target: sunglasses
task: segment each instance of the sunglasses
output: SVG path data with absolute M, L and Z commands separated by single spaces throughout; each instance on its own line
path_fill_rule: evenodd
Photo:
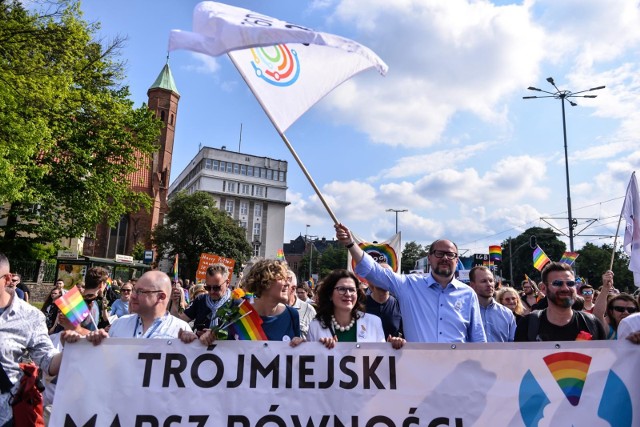
M 576 286 L 576 282 L 575 281 L 571 281 L 555 280 L 551 282 L 551 285 L 555 287 L 561 287 L 565 284 L 568 286 L 566 287 L 572 288 Z
M 613 306 L 612 309 L 620 313 L 624 313 L 625 311 L 630 314 L 637 312 L 637 308 L 633 307 Z
M 220 291 L 222 287 L 221 285 L 205 285 L 204 288 L 207 292 L 214 291 Z
M 591 290 L 586 290 L 582 292 L 582 295 L 593 295 L 593 291 Z
M 123 289 L 122 288 L 121 293 L 130 293 L 133 291 L 130 289 Z

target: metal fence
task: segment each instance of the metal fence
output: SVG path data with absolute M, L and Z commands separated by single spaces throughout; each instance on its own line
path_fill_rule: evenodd
M 39 261 L 29 260 L 12 260 L 10 263 L 12 272 L 16 272 L 20 274 L 23 282 L 38 282 Z M 43 261 L 42 267 L 44 271 L 42 282 L 54 282 L 56 271 L 56 261 Z

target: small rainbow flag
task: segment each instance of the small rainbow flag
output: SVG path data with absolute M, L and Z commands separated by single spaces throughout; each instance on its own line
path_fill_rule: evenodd
M 283 250 L 284 249 L 278 249 L 276 257 L 277 260 L 285 260 L 285 256 Z
M 543 358 L 549 370 L 572 406 L 578 406 L 592 358 L 584 354 L 572 352 L 562 352 L 547 356 Z
M 541 248 L 537 245 L 533 253 L 533 265 L 538 271 L 542 271 L 542 270 L 546 264 L 550 262 L 550 260 L 548 257 Z
M 489 255 L 490 261 L 495 262 L 501 262 L 502 260 L 502 250 L 500 245 L 492 245 L 490 246 L 489 247 Z
M 239 313 L 242 314 L 242 317 L 227 327 L 229 333 L 229 337 L 237 337 L 238 340 L 268 340 L 268 339 L 261 326 L 263 322 L 259 315 L 253 308 L 246 298 L 239 306 Z
M 89 309 L 78 288 L 74 286 L 73 288 L 54 301 L 54 302 L 62 312 L 74 326 L 77 326 L 90 315 Z
M 315 283 L 314 279 L 312 278 L 314 277 L 310 277 L 310 279 L 308 281 L 309 287 L 312 289 L 314 289 L 316 284 Z
M 176 282 L 177 282 L 179 278 L 178 275 L 178 267 L 179 255 L 177 254 L 176 253 L 172 271 L 173 273 L 173 281 Z
M 564 252 L 561 259 L 559 261 L 560 263 L 564 263 L 569 265 L 573 265 L 579 255 L 578 253 L 574 252 Z

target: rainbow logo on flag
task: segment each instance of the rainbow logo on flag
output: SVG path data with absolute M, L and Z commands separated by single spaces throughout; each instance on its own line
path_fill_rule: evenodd
M 283 250 L 284 249 L 278 249 L 276 257 L 277 260 L 281 260 L 283 261 L 285 260 L 285 256 Z
M 549 370 L 570 403 L 573 407 L 578 406 L 592 358 L 589 356 L 573 352 L 562 352 L 547 356 L 543 358 Z
M 491 262 L 501 262 L 502 260 L 502 250 L 500 245 L 493 245 L 489 246 L 489 257 Z
M 259 315 L 245 298 L 239 306 L 239 312 L 243 317 L 228 326 L 229 337 L 235 336 L 239 340 L 261 340 L 266 341 L 268 339 L 261 326 L 263 322 Z
M 300 72 L 300 66 L 296 50 L 290 50 L 286 44 L 281 44 L 273 46 L 252 48 L 251 53 L 253 57 L 251 64 L 257 76 L 269 84 L 280 87 L 285 87 L 294 84 L 298 79 Z
M 561 259 L 559 261 L 560 263 L 564 263 L 569 265 L 573 265 L 579 255 L 578 253 L 574 252 L 564 252 Z
M 550 260 L 548 257 L 541 248 L 537 245 L 533 253 L 533 265 L 538 271 L 542 271 L 542 270 L 546 264 L 550 262 Z
M 73 288 L 57 299 L 54 302 L 62 312 L 74 326 L 77 326 L 90 315 L 89 309 L 78 288 L 74 286 Z

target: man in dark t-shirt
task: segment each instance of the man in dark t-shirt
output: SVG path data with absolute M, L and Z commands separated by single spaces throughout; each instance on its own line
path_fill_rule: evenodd
M 542 279 L 546 286 L 548 305 L 546 309 L 528 314 L 518 323 L 515 336 L 515 341 L 564 341 L 587 340 L 601 340 L 606 338 L 604 329 L 594 316 L 588 313 L 575 311 L 571 308 L 576 299 L 576 285 L 575 278 L 570 266 L 563 263 L 551 262 L 542 270 Z M 532 335 L 529 330 L 532 322 L 537 322 L 537 331 Z

